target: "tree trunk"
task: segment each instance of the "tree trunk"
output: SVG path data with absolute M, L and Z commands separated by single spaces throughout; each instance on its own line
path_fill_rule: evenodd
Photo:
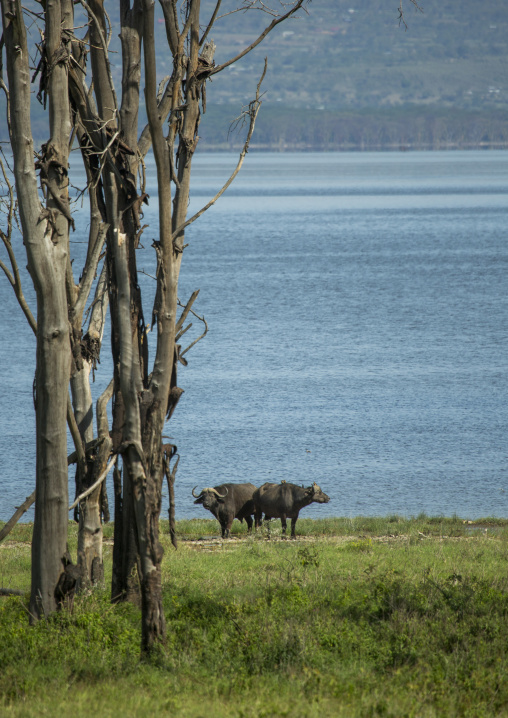
M 73 320 L 73 333 L 76 339 L 73 354 L 73 369 L 71 377 L 71 384 L 74 412 L 84 450 L 86 454 L 85 471 L 80 471 L 78 466 L 76 481 L 76 495 L 80 494 L 94 484 L 106 467 L 112 447 L 104 404 L 111 398 L 112 390 L 104 394 L 97 402 L 98 441 L 94 443 L 93 420 L 93 406 L 90 382 L 90 376 L 98 359 L 106 319 L 107 305 L 107 288 L 106 267 L 104 266 L 97 284 L 89 327 L 85 337 L 81 338 L 84 305 L 88 292 L 86 285 L 81 287 L 86 297 L 78 296 L 69 313 Z M 77 590 L 102 582 L 104 574 L 102 554 L 102 503 L 105 490 L 104 483 L 79 503 L 78 516 L 78 565 L 81 575 Z M 99 234 L 99 227 L 91 236 L 97 241 Z M 97 264 L 92 259 L 90 267 L 88 260 L 86 266 L 89 270 Z
M 104 573 L 102 547 L 103 532 L 102 527 L 102 498 L 104 482 L 98 486 L 84 499 L 79 503 L 78 562 L 81 576 L 78 588 L 86 588 L 104 582 Z M 113 387 L 113 381 L 97 401 L 97 430 L 98 436 L 97 445 L 92 456 L 89 456 L 89 469 L 87 473 L 88 482 L 91 487 L 105 470 L 111 453 L 112 443 L 109 433 L 106 411 L 106 405 L 112 395 Z M 83 489 L 89 488 L 85 485 Z
M 68 512 L 68 486 L 66 420 L 70 366 L 70 346 L 66 288 L 70 222 L 68 190 L 68 148 L 70 133 L 70 116 L 67 87 L 67 72 L 68 52 L 61 30 L 73 27 L 72 3 L 48 0 L 46 7 L 46 55 L 48 66 L 53 68 L 48 80 L 48 90 L 50 125 L 50 140 L 46 146 L 41 167 L 41 181 L 47 183 L 51 236 L 46 235 L 45 255 L 38 257 L 37 308 L 36 419 L 37 448 L 36 493 L 34 527 L 32 545 L 32 583 L 30 605 L 31 616 L 35 618 L 45 615 L 57 608 L 55 589 L 63 568 L 62 562 L 66 551 Z
M 40 165 L 42 178 L 48 193 L 48 209 L 44 211 L 40 203 L 33 159 L 33 143 L 30 124 L 30 82 L 29 57 L 20 1 L 1 1 L 10 96 L 10 123 L 16 185 L 24 243 L 27 251 L 28 265 L 37 296 L 36 414 L 36 445 L 37 449 L 35 518 L 32 545 L 32 580 L 30 610 L 32 621 L 57 609 L 55 590 L 62 572 L 67 540 L 68 508 L 68 484 L 66 418 L 70 367 L 70 348 L 65 279 L 68 259 L 69 217 L 67 186 L 67 158 L 70 129 L 67 95 L 66 49 L 61 40 L 61 28 L 72 27 L 72 6 L 51 0 L 47 4 L 46 56 L 52 67 L 47 89 L 50 106 L 50 139 L 45 147 Z

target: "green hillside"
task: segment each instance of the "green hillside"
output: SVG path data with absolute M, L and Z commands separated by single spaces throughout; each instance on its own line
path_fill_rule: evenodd
M 373 0 L 313 0 L 308 7 L 308 14 L 280 26 L 245 60 L 227 71 L 224 77 L 213 79 L 213 102 L 224 103 L 248 99 L 248 91 L 260 73 L 263 57 L 268 56 L 270 69 L 265 85 L 268 100 L 287 106 L 311 109 L 335 109 L 438 104 L 443 107 L 480 108 L 508 108 L 508 89 L 506 83 L 506 65 L 508 54 L 508 6 L 498 0 L 421 0 L 422 12 L 417 12 L 409 0 L 404 3 L 407 31 L 398 21 L 398 0 L 380 3 Z M 219 63 L 235 55 L 242 46 L 254 38 L 266 20 L 263 13 L 239 13 L 223 18 L 212 34 L 217 47 L 216 59 Z M 204 0 L 204 8 L 211 8 L 216 0 Z M 227 0 L 226 6 L 235 6 L 235 0 Z
M 406 27 L 399 22 L 398 1 L 381 3 L 370 0 L 314 0 L 300 18 L 280 26 L 249 56 L 214 80 L 208 91 L 208 114 L 201 127 L 204 148 L 223 143 L 229 122 L 252 95 L 266 55 L 269 62 L 269 71 L 264 83 L 265 95 L 254 142 L 259 146 L 274 149 L 345 149 L 479 147 L 503 147 L 508 145 L 508 85 L 506 79 L 508 23 L 508 6 L 495 0 L 479 3 L 475 0 L 421 0 L 421 13 L 407 0 L 403 4 Z M 224 17 L 212 35 L 217 46 L 216 61 L 220 63 L 235 55 L 240 47 L 252 41 L 266 19 L 261 13 L 249 12 Z M 205 0 L 205 8 L 211 8 L 214 2 Z

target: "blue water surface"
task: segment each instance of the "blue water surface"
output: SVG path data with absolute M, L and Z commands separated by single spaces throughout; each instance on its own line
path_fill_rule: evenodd
M 177 519 L 204 515 L 190 495 L 191 489 L 227 481 L 318 483 L 331 497 L 330 504 L 307 507 L 303 516 L 456 515 L 467 518 L 508 515 L 508 372 L 508 305 L 507 286 L 508 152 L 494 152 L 274 154 L 250 152 L 235 183 L 217 203 L 187 230 L 179 295 L 184 303 L 195 289 L 201 290 L 194 308 L 208 321 L 209 334 L 188 353 L 189 367 L 180 367 L 179 384 L 185 392 L 167 429 L 181 456 L 176 484 Z M 16 505 L 33 491 L 35 471 L 32 389 L 36 344 L 5 279 L 0 282 L 2 304 L 0 358 L 1 405 L 0 416 L 0 519 L 7 520 Z M 236 165 L 237 156 L 225 154 L 197 155 L 190 215 L 215 195 Z M 157 235 L 156 185 L 154 167 L 148 163 L 149 203 L 138 261 L 147 323 L 150 319 L 155 269 L 151 242 Z M 97 396 L 110 380 L 109 339 L 105 339 L 93 393 Z M 87 203 L 77 210 L 73 248 L 79 252 L 87 228 Z

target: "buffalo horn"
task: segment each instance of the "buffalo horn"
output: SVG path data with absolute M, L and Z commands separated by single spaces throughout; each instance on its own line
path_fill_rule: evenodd
M 198 487 L 194 487 L 192 490 L 192 496 L 195 498 L 199 498 L 202 494 L 203 492 L 201 491 L 199 495 L 197 494 L 195 494 L 195 489 Z
M 225 489 L 226 493 L 223 495 L 219 494 L 218 491 L 212 488 L 210 489 L 209 490 L 216 494 L 218 498 L 224 498 L 227 496 L 228 492 L 228 490 L 226 486 Z

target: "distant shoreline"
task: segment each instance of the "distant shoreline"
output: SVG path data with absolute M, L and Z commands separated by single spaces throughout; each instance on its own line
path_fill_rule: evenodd
M 301 144 L 272 144 L 252 143 L 249 148 L 249 152 L 263 152 L 273 154 L 296 153 L 304 154 L 311 153 L 325 154 L 330 153 L 357 153 L 372 152 L 377 153 L 434 152 L 450 152 L 465 151 L 469 152 L 478 151 L 486 152 L 495 151 L 508 151 L 508 142 L 477 144 L 448 144 L 440 146 L 425 145 L 400 145 L 396 144 L 384 145 L 346 145 L 348 144 L 325 146 Z M 196 155 L 207 153 L 236 153 L 241 151 L 243 147 L 242 143 L 226 144 L 210 144 L 203 142 L 199 144 L 199 151 Z M 34 140 L 35 147 L 39 147 L 45 140 Z M 8 140 L 0 140 L 0 145 L 9 145 Z
M 270 145 L 251 143 L 249 152 L 258 151 L 276 154 L 291 152 L 298 153 L 359 152 L 422 152 L 488 151 L 499 151 L 508 150 L 508 142 L 494 143 L 468 144 L 449 144 L 437 147 L 430 145 L 399 145 L 395 144 L 385 145 L 342 145 L 320 146 L 296 144 Z M 209 145 L 204 143 L 198 146 L 201 152 L 232 152 L 241 151 L 242 147 L 241 143 L 229 144 L 217 144 Z
M 477 110 L 467 108 L 432 105 L 411 105 L 396 107 L 377 107 L 330 109 L 321 110 L 297 107 L 283 106 L 267 102 L 259 114 L 249 150 L 275 153 L 288 152 L 365 152 L 487 150 L 508 150 L 508 110 L 502 107 Z M 236 122 L 240 109 L 238 105 L 208 104 L 198 128 L 199 140 L 197 153 L 241 151 L 247 130 Z M 48 133 L 47 116 L 35 101 L 32 105 L 32 130 L 37 146 L 47 141 Z M 0 129 L 0 144 L 9 145 L 7 126 Z M 141 104 L 139 122 L 140 132 L 146 122 L 144 108 Z

